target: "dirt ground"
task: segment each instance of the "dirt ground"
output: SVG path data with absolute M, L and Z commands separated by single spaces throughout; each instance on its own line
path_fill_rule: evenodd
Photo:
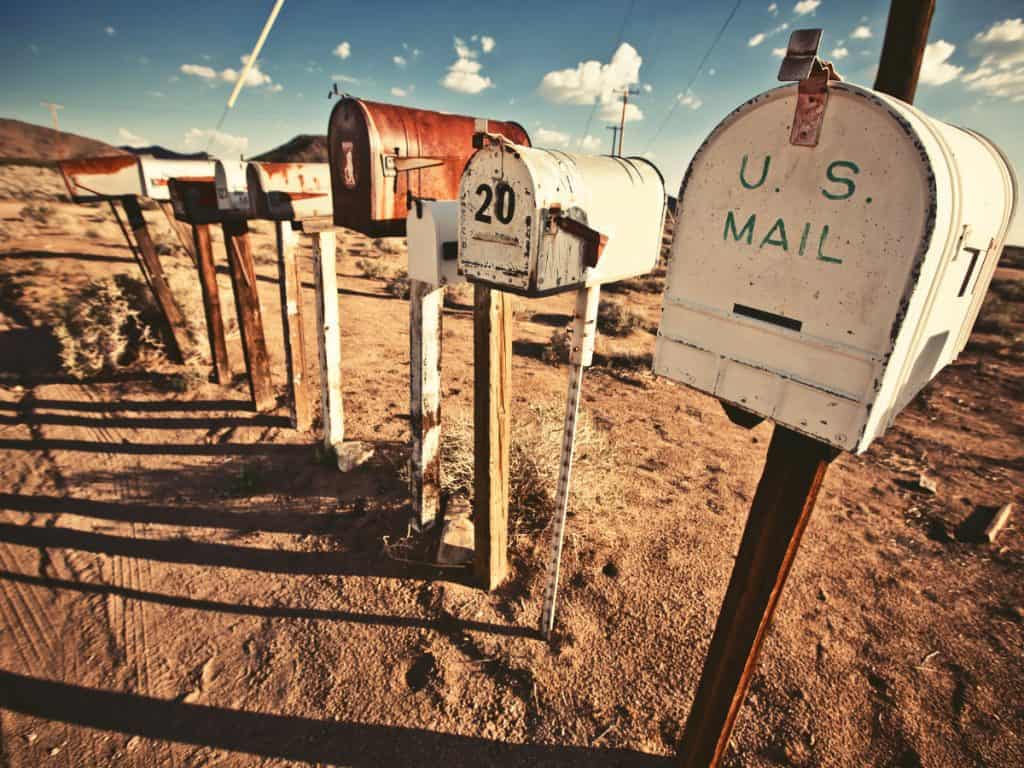
M 661 297 L 659 281 L 641 280 L 608 295 L 642 319 L 624 338 L 600 338 L 597 364 L 585 376 L 583 408 L 601 442 L 601 460 L 580 462 L 577 496 L 568 526 L 557 639 L 551 647 L 536 637 L 548 538 L 536 525 L 515 528 L 509 582 L 491 595 L 468 586 L 461 571 L 402 561 L 394 552 L 425 552 L 427 544 L 408 535 L 409 504 L 403 473 L 408 435 L 408 305 L 367 272 L 365 259 L 398 267 L 404 248 L 343 232 L 338 241 L 346 435 L 375 445 L 375 458 L 348 475 L 316 458 L 316 435 L 291 431 L 284 406 L 270 415 L 252 412 L 244 379 L 227 388 L 211 384 L 196 276 L 180 248 L 162 257 L 198 334 L 197 357 L 184 367 L 155 363 L 81 382 L 63 373 L 52 329 L 57 306 L 93 278 L 137 271 L 107 209 L 53 202 L 38 222 L 22 214 L 24 200 L 0 200 L 0 752 L 11 766 L 552 765 L 668 765 L 690 706 L 771 432 L 767 423 L 748 432 L 730 423 L 714 400 L 648 373 Z M 1018 298 L 909 407 L 891 431 L 862 456 L 842 455 L 830 468 L 726 758 L 729 766 L 1024 766 L 1024 588 L 1022 401 L 1024 366 Z M 568 370 L 544 360 L 550 336 L 568 322 L 572 297 L 520 303 L 515 328 L 514 421 L 528 421 L 544 403 L 562 403 Z M 444 421 L 452 425 L 472 414 L 471 313 L 463 292 L 444 315 Z M 283 395 L 283 347 L 271 228 L 253 225 L 262 306 L 275 375 Z M 971 530 L 989 509 L 1009 502 L 1018 508 L 995 545 L 977 543 Z M 308 244 L 302 244 L 308 353 L 315 360 L 313 279 Z M 224 251 L 215 241 L 225 317 L 234 318 Z M 146 212 L 159 242 L 174 243 L 159 211 Z M 234 320 L 228 329 L 233 366 L 243 368 Z M 1021 272 L 1001 270 L 997 285 L 1021 283 Z M 919 488 L 922 471 L 938 479 L 937 493 Z M 36 187 L 54 180 L 35 168 Z

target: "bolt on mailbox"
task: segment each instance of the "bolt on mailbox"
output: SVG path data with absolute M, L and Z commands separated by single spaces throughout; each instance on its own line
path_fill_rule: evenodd
M 526 296 L 540 296 L 623 279 L 649 272 L 655 266 L 660 249 L 666 202 L 663 178 L 655 167 L 645 159 L 585 155 L 520 146 L 498 139 L 476 153 L 465 168 L 460 189 L 459 268 L 469 281 L 484 283 L 501 290 Z
M 410 196 L 440 200 L 454 200 L 458 194 L 460 176 L 473 149 L 472 140 L 476 131 L 475 118 L 362 100 L 344 95 L 335 106 L 329 120 L 328 143 L 335 224 L 375 237 L 404 235 Z M 520 144 L 529 144 L 529 138 L 525 130 L 515 122 L 488 121 L 487 131 L 502 135 Z
M 1015 202 L 1015 183 L 1008 161 L 992 143 L 976 133 L 939 122 L 907 104 L 870 89 L 825 78 L 812 88 L 805 82 L 768 91 L 740 106 L 715 128 L 694 156 L 682 183 L 654 366 L 655 372 L 708 393 L 728 403 L 844 450 L 864 451 L 923 386 L 963 349 L 998 261 Z
M 296 221 L 333 216 L 330 180 L 330 168 L 328 163 L 289 163 L 249 162 L 247 169 L 247 182 L 250 205 L 256 218 L 284 221 Z

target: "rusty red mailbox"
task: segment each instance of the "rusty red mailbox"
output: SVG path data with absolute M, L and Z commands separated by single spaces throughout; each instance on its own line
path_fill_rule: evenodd
M 473 136 L 477 131 L 476 118 L 368 101 L 344 95 L 333 109 L 329 123 L 328 144 L 335 225 L 352 229 L 373 237 L 405 235 L 409 196 L 441 200 L 457 200 L 461 175 L 469 156 L 474 153 Z M 526 131 L 516 122 L 487 121 L 486 132 L 503 135 L 516 144 L 530 145 Z

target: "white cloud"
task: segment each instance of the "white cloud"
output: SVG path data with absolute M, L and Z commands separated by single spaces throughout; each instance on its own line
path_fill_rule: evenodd
M 748 41 L 748 47 L 755 47 L 761 44 L 766 38 L 766 33 L 757 33 L 751 37 Z
M 919 80 L 923 84 L 936 86 L 945 84 L 954 80 L 962 73 L 963 67 L 950 64 L 948 60 L 955 51 L 957 46 L 944 40 L 938 40 L 927 45 L 925 49 Z
M 106 26 L 104 30 L 107 35 L 112 37 L 116 35 L 116 29 L 112 26 Z
M 575 67 L 545 73 L 537 91 L 550 102 L 562 104 L 600 104 L 614 107 L 618 100 L 615 91 L 629 86 L 638 82 L 642 58 L 633 46 L 623 42 L 606 65 L 594 59 L 582 62 Z
M 278 93 L 284 91 L 283 86 L 279 83 L 273 83 L 268 87 L 268 91 L 272 93 Z
M 390 89 L 391 95 L 399 98 L 403 98 L 408 96 L 408 91 L 400 87 L 395 86 Z
M 831 57 L 836 60 L 840 60 L 847 57 L 849 54 L 849 50 L 845 47 L 839 46 L 841 47 L 834 48 L 831 52 Z
M 796 3 L 793 10 L 797 15 L 806 15 L 815 12 L 817 8 L 821 5 L 821 0 L 802 0 Z
M 772 55 L 781 58 L 785 57 L 787 52 L 787 48 L 774 48 L 772 51 Z
M 398 55 L 392 57 L 393 63 L 400 68 L 405 68 L 407 65 L 407 61 L 405 57 Z
M 342 41 L 333 51 L 334 55 L 343 60 L 349 58 L 351 54 L 351 44 L 347 41 Z
M 357 85 L 361 83 L 360 79 L 342 74 L 333 74 L 331 81 Z
M 186 133 L 184 139 L 185 146 L 190 149 L 205 150 L 209 144 L 215 154 L 231 157 L 244 154 L 248 147 L 249 141 L 248 137 L 236 136 L 212 129 L 191 128 Z
M 450 90 L 468 94 L 476 94 L 494 86 L 492 80 L 481 73 L 482 64 L 477 60 L 479 53 L 468 45 L 460 37 L 454 37 L 454 47 L 457 58 L 441 81 L 442 85 Z
M 872 31 L 867 25 L 859 25 L 850 34 L 851 39 L 867 39 L 872 38 Z
M 995 43 L 1018 42 L 1024 41 L 1024 19 L 1020 18 L 1008 19 L 993 24 L 986 32 L 976 35 L 975 40 L 981 43 Z
M 570 139 L 569 134 L 560 131 L 543 128 L 538 128 L 533 134 L 538 146 L 544 146 L 563 147 L 568 146 Z
M 767 8 L 768 12 L 774 16 L 778 14 L 778 3 L 773 2 Z
M 681 93 L 676 96 L 680 104 L 680 105 L 688 107 L 692 110 L 699 110 L 703 104 L 702 100 L 691 92 L 684 94 Z
M 480 37 L 480 42 L 481 48 L 484 54 L 487 54 L 493 51 L 496 45 L 496 42 L 494 38 L 489 36 L 484 35 Z
M 203 79 L 215 79 L 217 75 L 216 71 L 209 67 L 203 65 L 185 64 L 180 66 L 180 71 L 184 74 L 199 77 Z
M 150 144 L 149 140 L 138 135 L 125 128 L 122 127 L 118 129 L 118 139 L 126 145 L 134 147 L 146 146 Z
M 587 136 L 577 142 L 581 149 L 586 152 L 596 152 L 600 149 L 601 143 L 598 138 L 588 134 Z
M 603 105 L 599 112 L 599 119 L 611 122 L 617 122 L 621 120 L 623 115 L 622 102 L 618 100 Z M 635 122 L 643 119 L 643 112 L 635 103 L 630 102 L 626 104 L 625 117 L 625 122 Z
M 969 90 L 982 93 L 995 98 L 1006 99 L 1016 102 L 1024 101 L 1024 19 L 1016 18 L 996 22 L 985 32 L 977 34 L 971 44 L 972 52 L 983 57 L 975 70 L 963 76 L 963 80 Z

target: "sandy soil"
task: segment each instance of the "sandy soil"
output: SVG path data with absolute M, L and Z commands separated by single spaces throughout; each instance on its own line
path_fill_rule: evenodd
M 20 219 L 21 201 L 0 202 L 0 662 L 1 751 L 11 766 L 550 765 L 667 765 L 690 705 L 771 431 L 767 424 L 748 432 L 728 422 L 715 400 L 650 375 L 636 357 L 652 352 L 654 336 L 645 328 L 598 343 L 599 361 L 584 383 L 584 409 L 603 436 L 618 478 L 608 495 L 575 510 L 569 522 L 558 640 L 553 649 L 536 638 L 547 536 L 533 531 L 514 536 L 511 579 L 492 595 L 467 587 L 460 572 L 401 562 L 387 555 L 407 534 L 408 500 L 401 473 L 407 450 L 408 305 L 360 274 L 356 261 L 376 254 L 373 242 L 349 233 L 340 237 L 339 274 L 347 435 L 376 445 L 375 459 L 347 476 L 315 460 L 314 437 L 289 430 L 284 407 L 266 416 L 250 411 L 244 381 L 221 388 L 170 364 L 80 383 L 62 373 L 50 327 L 56 305 L 92 278 L 136 269 L 106 210 L 55 203 L 46 224 Z M 729 766 L 1007 766 L 1024 764 L 1021 512 L 993 546 L 973 542 L 969 523 L 991 506 L 1024 501 L 1021 406 L 1023 368 L 1017 326 L 976 338 L 959 363 L 943 372 L 863 457 L 841 456 L 830 469 L 729 750 Z M 567 371 L 540 358 L 552 331 L 568 322 L 572 298 L 524 303 L 516 322 L 514 419 L 525 418 L 537 403 L 562 400 Z M 445 316 L 445 423 L 471 414 L 471 312 L 456 305 Z M 257 223 L 255 242 L 263 311 L 277 383 L 283 385 L 282 339 L 270 227 Z M 179 252 L 163 257 L 189 314 L 201 328 L 202 314 L 188 258 Z M 661 295 L 641 286 L 615 293 L 656 326 Z M 312 270 L 303 245 L 309 353 L 314 356 Z M 226 317 L 233 317 L 223 248 L 216 242 Z M 159 240 L 174 241 L 158 210 L 148 213 Z M 922 470 L 939 478 L 935 495 L 917 487 Z M 230 340 L 233 365 L 242 368 L 236 331 Z M 376 256 L 400 264 L 403 252 Z M 190 370 L 209 370 L 200 356 Z

